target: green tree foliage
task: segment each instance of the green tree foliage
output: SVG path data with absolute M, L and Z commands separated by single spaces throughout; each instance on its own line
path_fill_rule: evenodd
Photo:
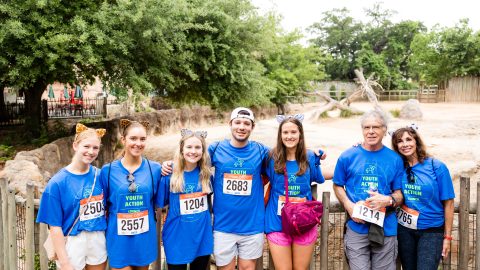
M 326 64 L 326 73 L 333 79 L 345 80 L 354 78 L 353 69 L 362 67 L 367 77 L 373 73 L 385 89 L 395 89 L 408 87 L 407 80 L 410 74 L 408 62 L 412 54 L 410 45 L 415 35 L 426 30 L 421 22 L 407 21 L 393 23 L 389 20 L 394 11 L 382 9 L 381 5 L 376 4 L 370 9 L 366 10 L 366 14 L 370 21 L 365 23 L 354 20 L 347 9 L 336 9 L 324 13 L 320 23 L 316 23 L 309 29 L 319 36 L 312 40 L 313 44 L 331 53 L 332 57 Z
M 262 61 L 265 67 L 265 76 L 271 80 L 274 90 L 269 100 L 278 107 L 280 114 L 285 112 L 283 105 L 287 102 L 288 98 L 301 96 L 310 89 L 311 82 L 320 80 L 325 78 L 323 68 L 324 56 L 318 48 L 311 46 L 306 48 L 299 44 L 299 41 L 302 36 L 297 32 L 283 33 L 281 29 L 276 28 L 277 23 L 273 23 L 272 29 L 276 29 L 276 31 L 271 32 L 269 48 L 265 50 L 265 53 Z M 273 14 L 270 20 L 276 20 Z
M 415 36 L 412 45 L 413 56 L 409 64 L 415 75 L 418 79 L 424 79 L 431 84 L 440 84 L 452 77 L 457 76 L 465 76 L 469 75 L 476 76 L 480 76 L 480 32 L 474 33 L 472 29 L 468 26 L 468 20 L 464 19 L 459 22 L 455 27 L 447 28 L 435 27 L 429 32 Z

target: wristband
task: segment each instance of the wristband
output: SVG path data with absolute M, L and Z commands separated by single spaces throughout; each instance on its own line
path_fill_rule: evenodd
M 397 202 L 393 195 L 390 195 L 391 199 L 391 206 L 394 207 L 395 206 Z
M 444 235 L 444 239 L 446 239 L 452 241 L 453 239 L 454 238 L 450 235 Z

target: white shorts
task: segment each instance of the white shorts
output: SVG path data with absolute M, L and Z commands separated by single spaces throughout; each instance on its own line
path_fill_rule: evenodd
M 264 238 L 264 234 L 260 233 L 251 235 L 241 235 L 214 231 L 213 238 L 214 236 L 214 254 L 217 267 L 218 266 L 223 266 L 227 265 L 237 256 L 242 259 L 248 260 L 255 259 L 261 257 L 263 252 Z
M 80 270 L 84 269 L 86 265 L 99 265 L 107 260 L 107 256 L 105 235 L 105 231 L 96 231 L 92 232 L 86 231 L 81 231 L 78 235 L 72 236 L 67 236 L 66 247 L 66 251 L 68 255 L 69 260 L 71 264 L 75 270 Z M 57 268 L 60 269 L 60 266 L 57 260 Z

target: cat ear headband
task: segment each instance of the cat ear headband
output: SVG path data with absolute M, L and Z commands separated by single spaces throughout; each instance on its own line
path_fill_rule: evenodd
M 120 127 L 123 129 L 125 129 L 133 123 L 136 122 L 140 123 L 143 127 L 144 126 L 146 130 L 149 126 L 151 124 L 147 121 L 133 121 L 126 119 L 121 119 L 120 122 Z
M 409 128 L 416 132 L 418 132 L 419 128 L 418 125 L 414 124 L 416 123 L 412 123 L 408 125 L 407 124 L 406 128 Z M 399 130 L 400 129 L 397 129 L 393 131 L 389 131 L 388 133 L 391 137 L 392 136 L 396 133 L 395 132 Z
M 187 129 L 183 129 L 182 128 L 181 133 L 182 138 L 186 136 L 189 136 L 193 134 L 195 136 L 200 137 L 204 139 L 207 137 L 207 131 L 194 131 Z
M 303 122 L 304 118 L 304 115 L 302 114 L 297 114 L 293 115 L 277 115 L 276 118 L 277 122 L 280 123 L 281 123 L 286 120 L 292 118 L 296 119 L 301 122 Z
M 88 127 L 80 123 L 77 123 L 76 126 L 76 135 L 78 135 L 82 132 L 87 130 L 88 128 Z M 100 138 L 104 136 L 106 132 L 106 129 L 95 129 L 95 131 L 98 137 Z

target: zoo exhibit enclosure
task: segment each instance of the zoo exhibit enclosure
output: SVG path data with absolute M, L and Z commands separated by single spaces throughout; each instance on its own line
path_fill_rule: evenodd
M 48 270 L 48 260 L 42 245 L 47 235 L 47 226 L 43 224 L 35 224 L 35 217 L 39 202 L 39 194 L 32 184 L 27 184 L 25 199 L 15 195 L 13 189 L 8 189 L 6 179 L 0 177 L 0 191 L 1 197 L 0 206 L 0 270 L 14 269 L 29 270 L 37 269 Z M 455 205 L 455 212 L 453 229 L 452 233 L 454 238 L 449 259 L 442 262 L 441 269 L 480 269 L 480 260 L 475 259 L 480 257 L 480 250 L 476 245 L 476 239 L 480 239 L 480 219 L 476 219 L 476 210 L 480 208 L 480 182 L 477 183 L 477 193 L 476 203 L 470 203 L 470 177 L 460 176 L 460 199 Z M 330 202 L 330 192 L 323 192 L 321 199 L 324 205 L 324 214 L 322 218 L 322 224 L 310 267 L 310 269 L 348 269 L 343 252 L 343 228 L 345 220 L 345 211 L 337 202 Z M 257 269 L 274 269 L 273 264 L 268 254 L 268 246 L 265 244 L 263 257 L 257 260 Z M 157 260 L 153 265 L 153 269 L 157 270 L 166 269 L 164 256 L 159 248 L 159 255 Z M 157 216 L 158 242 L 161 246 L 161 231 L 163 224 L 162 212 L 158 211 Z

